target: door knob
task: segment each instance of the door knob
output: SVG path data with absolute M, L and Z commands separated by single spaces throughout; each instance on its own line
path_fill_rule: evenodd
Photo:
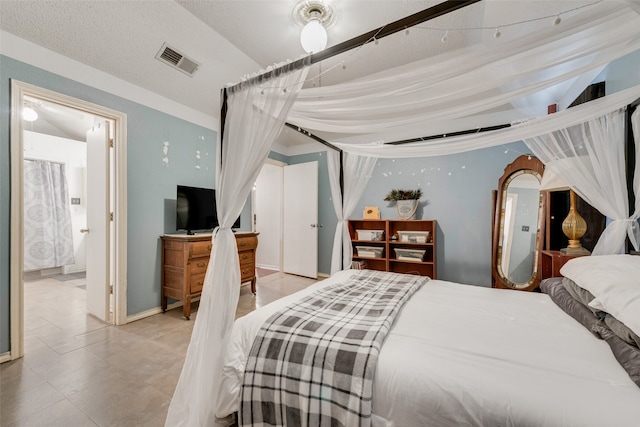
M 79 231 L 82 233 L 89 233 L 90 229 L 89 231 L 89 228 L 84 228 Z

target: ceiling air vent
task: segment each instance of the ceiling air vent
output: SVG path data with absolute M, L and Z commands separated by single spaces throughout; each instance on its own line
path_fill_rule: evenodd
M 196 62 L 180 53 L 176 50 L 170 47 L 165 43 L 155 57 L 186 74 L 192 76 L 196 72 L 200 65 Z

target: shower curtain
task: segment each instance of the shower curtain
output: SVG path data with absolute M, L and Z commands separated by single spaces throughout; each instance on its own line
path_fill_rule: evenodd
M 72 228 L 67 182 L 64 164 L 45 161 L 25 159 L 24 166 L 24 271 L 31 271 L 57 267 L 75 263 L 74 254 Z

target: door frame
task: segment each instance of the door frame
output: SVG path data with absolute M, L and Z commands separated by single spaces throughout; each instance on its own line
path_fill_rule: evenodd
M 25 96 L 31 96 L 79 110 L 111 120 L 114 124 L 112 157 L 114 161 L 112 183 L 114 220 L 111 229 L 114 237 L 113 248 L 115 255 L 111 260 L 114 273 L 111 279 L 113 290 L 113 314 L 110 318 L 110 323 L 118 325 L 127 323 L 127 302 L 126 298 L 127 284 L 127 173 L 127 115 L 121 112 L 20 81 L 11 78 L 11 129 L 10 134 L 11 156 L 11 185 L 10 200 L 11 204 L 10 287 L 11 339 L 10 360 L 24 356 L 24 227 L 23 212 L 24 208 L 23 185 L 23 123 L 20 112 Z

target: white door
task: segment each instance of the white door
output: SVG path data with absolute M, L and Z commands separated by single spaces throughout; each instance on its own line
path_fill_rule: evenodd
M 102 120 L 97 122 L 87 133 L 87 223 L 84 231 L 86 235 L 86 251 L 87 311 L 102 321 L 109 322 L 109 290 L 110 272 L 108 259 L 109 249 L 109 193 L 109 128 L 106 121 Z
M 258 267 L 276 270 L 281 270 L 282 234 L 282 203 L 283 181 L 283 166 L 265 163 L 256 181 L 254 205 L 255 223 L 255 231 L 260 233 L 256 256 L 256 263 Z
M 283 268 L 284 272 L 317 279 L 318 235 L 318 162 L 309 162 L 284 167 L 283 204 Z

